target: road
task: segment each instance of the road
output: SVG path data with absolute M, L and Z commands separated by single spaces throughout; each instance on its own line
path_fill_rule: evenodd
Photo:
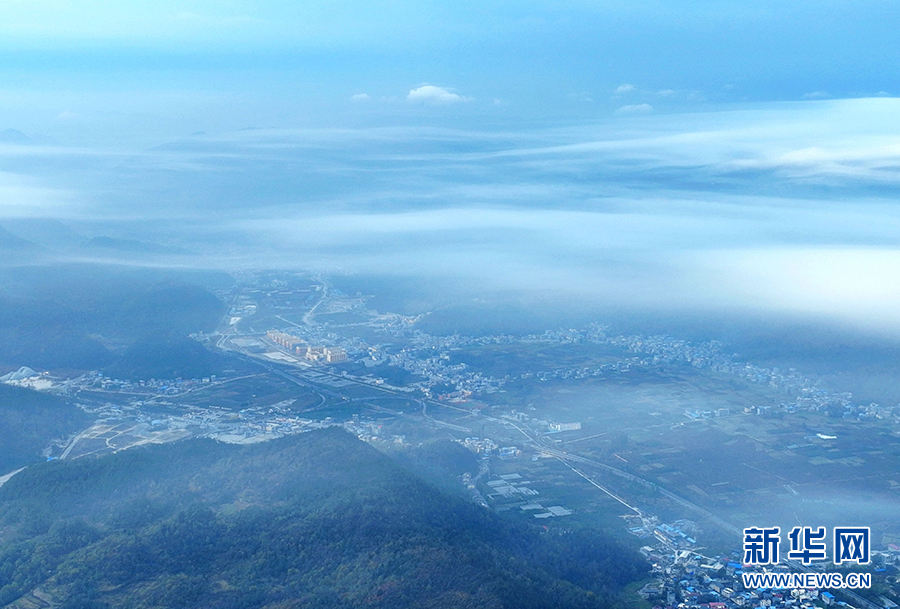
M 81 439 L 89 433 L 93 427 L 92 425 L 91 428 L 84 430 L 75 436 L 66 448 L 60 457 L 61 460 L 65 460 L 68 456 L 79 440 Z
M 653 490 L 677 504 L 702 517 L 726 532 L 741 538 L 742 530 L 707 510 L 662 487 L 655 483 L 610 465 L 567 451 L 559 450 L 530 435 L 518 425 L 505 420 L 504 424 L 512 426 L 525 436 L 532 447 L 565 462 L 577 474 L 633 511 L 640 513 L 640 511 L 569 464 L 571 462 L 586 464 Z M 339 392 L 326 389 L 320 385 L 306 380 L 242 353 L 242 357 L 263 366 L 271 372 L 295 383 L 313 388 L 322 395 L 326 394 L 342 400 L 351 400 Z M 422 407 L 421 412 L 424 419 L 432 424 L 466 433 L 471 433 L 470 429 L 436 419 L 427 413 L 428 401 L 443 408 L 447 407 L 462 411 L 466 410 L 424 399 L 416 399 Z M 326 281 L 319 279 L 322 286 L 320 298 L 303 317 L 303 323 L 310 326 L 315 325 L 314 316 L 320 305 L 327 300 L 330 286 Z M 408 398 L 410 396 L 381 387 L 329 373 L 323 370 L 317 370 L 316 372 L 381 390 L 386 393 L 398 397 Z M 869 602 L 854 594 L 856 601 Z M 356 398 L 352 401 L 365 401 L 365 398 Z
M 535 443 L 535 448 L 561 459 L 587 464 L 604 470 L 615 475 L 654 490 L 678 504 L 705 518 L 726 532 L 734 534 L 739 538 L 743 534 L 742 530 L 705 509 L 667 490 L 652 482 L 601 462 L 571 453 L 557 450 Z
M 526 437 L 533 448 L 564 461 L 572 461 L 589 465 L 602 469 L 612 474 L 656 491 L 678 504 L 702 516 L 723 530 L 741 538 L 743 532 L 737 527 L 695 504 L 661 487 L 657 484 L 601 462 L 566 451 L 561 451 L 546 445 L 533 437 L 520 427 L 505 419 L 504 423 L 515 428 Z M 612 496 L 631 509 L 635 509 L 614 495 Z M 576 470 L 579 475 L 585 476 Z M 600 489 L 608 493 L 605 489 Z
M 643 513 L 637 508 L 629 504 L 624 500 L 601 485 L 568 463 L 566 463 L 564 459 L 557 457 L 557 459 L 563 463 L 575 473 L 597 488 L 629 509 L 635 512 L 639 516 L 643 516 Z
M 428 421 L 438 426 L 462 432 L 471 434 L 472 430 L 468 428 L 435 419 L 427 414 L 427 404 L 426 400 L 417 400 L 422 406 L 422 416 Z
M 0 488 L 14 476 L 25 469 L 25 467 L 23 467 L 7 474 L 0 476 Z
M 303 317 L 303 322 L 308 326 L 316 325 L 313 319 L 315 311 L 328 297 L 328 289 L 330 286 L 327 282 L 319 278 L 322 285 L 321 296 L 318 301 Z

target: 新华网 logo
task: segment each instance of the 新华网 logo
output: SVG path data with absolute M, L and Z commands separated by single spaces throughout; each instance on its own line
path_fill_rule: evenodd
M 870 560 L 870 527 L 835 527 L 832 532 L 832 560 L 834 564 L 854 563 L 859 565 L 868 564 Z M 778 564 L 780 557 L 781 527 L 752 527 L 744 529 L 743 548 L 743 563 L 754 565 L 763 565 Z M 809 565 L 814 561 L 827 560 L 828 556 L 825 527 L 798 527 L 793 528 L 787 536 L 790 547 L 787 553 L 787 558 Z

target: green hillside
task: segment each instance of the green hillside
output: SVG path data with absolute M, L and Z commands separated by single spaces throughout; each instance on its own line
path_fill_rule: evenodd
M 41 451 L 57 438 L 63 438 L 89 426 L 93 419 L 75 406 L 59 398 L 27 389 L 0 383 L 0 476 L 18 468 L 42 460 Z
M 137 340 L 110 366 L 103 370 L 112 377 L 133 380 L 150 379 L 198 378 L 222 372 L 224 357 L 211 351 L 195 340 L 171 335 Z
M 213 330 L 225 311 L 224 304 L 203 285 L 220 285 L 230 279 L 217 274 L 183 273 L 93 265 L 30 266 L 26 269 L 0 268 L 0 363 L 11 367 L 28 366 L 37 369 L 97 369 L 115 363 L 118 358 L 108 347 L 163 336 L 184 337 L 192 332 Z M 162 360 L 153 365 L 160 367 L 180 365 Z
M 85 607 L 452 607 L 614 607 L 622 585 L 645 574 L 646 565 L 639 556 L 604 538 L 590 534 L 551 536 L 541 529 L 510 524 L 489 511 L 445 495 L 343 430 L 330 429 L 243 447 L 198 440 L 131 450 L 98 458 L 31 466 L 0 489 L 0 606 L 33 602 L 32 590 L 49 595 L 64 608 Z

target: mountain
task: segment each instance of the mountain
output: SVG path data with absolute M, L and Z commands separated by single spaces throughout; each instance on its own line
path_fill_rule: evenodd
M 0 476 L 16 469 L 43 460 L 41 453 L 54 439 L 63 438 L 89 426 L 93 419 L 74 405 L 60 398 L 44 394 L 28 389 L 0 384 Z
M 70 249 L 84 243 L 86 238 L 64 222 L 47 218 L 10 218 L 2 220 L 2 227 L 18 236 L 28 240 L 48 249 L 56 251 Z
M 38 596 L 66 607 L 175 607 L 266 608 L 301 607 L 462 608 L 616 607 L 621 586 L 646 574 L 646 563 L 634 552 L 596 534 L 549 535 L 541 528 L 506 521 L 490 511 L 444 494 L 345 431 L 333 428 L 240 447 L 201 439 L 144 447 L 101 457 L 35 465 L 14 476 L 0 491 L 0 606 L 35 606 Z
M 4 130 L 0 131 L 0 142 L 6 143 L 23 144 L 31 143 L 33 141 L 27 135 L 15 129 L 8 128 Z
M 0 252 L 4 253 L 15 252 L 36 253 L 42 251 L 42 248 L 35 243 L 19 236 L 0 226 Z
M 0 296 L 0 364 L 11 366 L 30 366 L 45 369 L 69 368 L 78 369 L 95 369 L 111 362 L 114 358 L 97 340 L 87 335 L 86 331 L 80 328 L 88 313 L 73 309 L 66 303 L 52 300 L 12 298 Z
M 38 376 L 38 373 L 32 369 L 26 366 L 22 366 L 16 371 L 8 373 L 0 377 L 0 382 L 19 381 L 33 377 Z
M 223 358 L 192 339 L 178 336 L 165 336 L 140 339 L 134 342 L 115 363 L 104 371 L 114 378 L 135 380 L 152 379 L 199 378 L 221 373 L 223 366 Z
M 195 275 L 106 265 L 35 265 L 0 268 L 0 364 L 11 367 L 27 366 L 49 370 L 63 368 L 85 370 L 96 370 L 113 363 L 116 358 L 104 345 L 127 345 L 148 337 L 181 336 L 213 329 L 225 311 L 225 305 L 204 286 L 183 282 L 182 277 L 194 279 Z M 185 353 L 184 349 L 169 350 L 177 359 L 168 365 L 178 365 L 177 357 Z M 200 361 L 200 368 L 206 367 L 210 361 Z M 197 274 L 205 282 L 208 276 Z
M 197 331 L 212 331 L 225 312 L 225 306 L 216 296 L 201 286 L 187 284 L 166 282 L 155 285 L 145 290 L 131 292 L 117 308 L 115 322 L 116 328 L 129 329 L 137 336 L 159 335 L 164 333 L 185 335 Z

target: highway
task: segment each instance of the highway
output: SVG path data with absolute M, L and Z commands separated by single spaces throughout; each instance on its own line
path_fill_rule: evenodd
M 534 447 L 544 452 L 560 459 L 586 464 L 602 469 L 612 474 L 654 490 L 678 504 L 693 512 L 702 516 L 725 531 L 734 534 L 740 538 L 743 534 L 742 530 L 705 509 L 667 490 L 652 482 L 601 462 L 571 453 L 550 448 L 535 442 Z
M 331 286 L 325 281 L 320 278 L 316 278 L 321 282 L 322 287 L 320 299 L 310 309 L 303 317 L 303 322 L 308 326 L 316 325 L 313 319 L 315 311 L 328 297 L 328 288 Z
M 504 423 L 515 428 L 526 437 L 533 448 L 564 461 L 572 461 L 593 466 L 604 470 L 612 474 L 658 492 L 676 503 L 705 518 L 726 532 L 732 533 L 741 538 L 743 534 L 742 530 L 705 509 L 667 490 L 652 482 L 601 462 L 572 453 L 556 449 L 538 441 L 524 430 L 510 421 L 505 419 Z M 605 489 L 601 489 L 632 509 L 636 509 Z M 579 475 L 584 475 L 576 470 Z

